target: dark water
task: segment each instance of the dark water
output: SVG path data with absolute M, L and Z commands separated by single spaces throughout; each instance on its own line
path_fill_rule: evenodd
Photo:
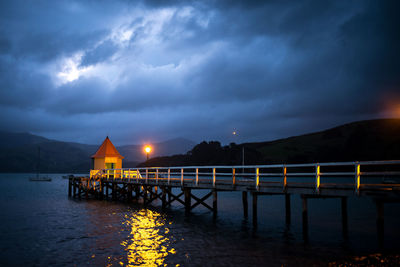
M 301 202 L 299 197 L 292 197 L 292 221 L 290 227 L 285 224 L 284 200 L 283 196 L 260 196 L 258 200 L 259 205 L 258 226 L 255 231 L 250 220 L 245 220 L 242 214 L 241 193 L 237 192 L 218 193 L 218 217 L 214 220 L 212 214 L 204 208 L 197 207 L 190 216 L 185 216 L 182 207 L 177 204 L 163 212 L 158 202 L 144 210 L 143 206 L 92 200 L 75 200 L 67 198 L 67 180 L 61 179 L 61 174 L 53 174 L 53 182 L 28 182 L 29 174 L 0 174 L 0 193 L 1 218 L 0 229 L 0 266 L 117 266 L 136 265 L 155 266 L 159 265 L 178 266 L 246 266 L 264 265 L 273 266 L 322 265 L 356 255 L 366 255 L 380 251 L 378 247 L 375 220 L 376 216 L 374 203 L 368 198 L 350 198 L 348 202 L 349 222 L 349 235 L 348 240 L 342 236 L 340 203 L 339 199 L 309 200 L 309 243 L 304 243 L 301 228 Z M 385 204 L 385 240 L 383 253 L 398 254 L 400 247 L 400 204 Z M 198 192 L 201 196 L 205 192 Z

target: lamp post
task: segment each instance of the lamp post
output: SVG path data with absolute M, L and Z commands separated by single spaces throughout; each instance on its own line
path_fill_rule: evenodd
M 245 158 L 245 154 L 244 151 L 245 153 L 244 145 L 242 145 L 242 167 L 243 165 L 242 169 L 242 173 L 244 173 Z M 232 134 L 235 138 L 238 134 L 237 130 L 235 128 L 232 133 Z
M 151 150 L 151 146 L 147 145 L 146 147 L 145 145 L 144 151 L 145 151 L 147 156 L 147 160 L 149 160 L 149 153 L 150 153 L 152 149 Z

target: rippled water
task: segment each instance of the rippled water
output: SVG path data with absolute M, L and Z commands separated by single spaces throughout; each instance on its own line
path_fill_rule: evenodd
M 196 207 L 191 215 L 185 217 L 183 209 L 179 203 L 162 212 L 160 203 L 156 202 L 147 209 L 139 205 L 92 200 L 76 200 L 67 198 L 67 180 L 61 179 L 61 174 L 52 174 L 53 182 L 28 182 L 29 174 L 0 174 L 0 193 L 1 218 L 0 227 L 0 266 L 7 266 L 134 266 L 138 265 L 151 266 L 241 266 L 267 265 L 272 266 L 322 265 L 354 255 L 364 255 L 379 252 L 375 227 L 375 205 L 369 198 L 349 198 L 349 238 L 344 238 L 341 231 L 340 201 L 336 199 L 317 200 L 309 200 L 309 243 L 304 243 L 301 230 L 301 200 L 297 197 L 292 197 L 292 223 L 288 227 L 285 223 L 284 200 L 283 196 L 260 196 L 258 200 L 259 205 L 257 230 L 253 228 L 251 221 L 243 218 L 240 192 L 218 192 L 218 215 L 215 220 L 211 213 L 202 207 Z M 400 204 L 385 204 L 385 247 L 383 252 L 394 254 L 399 253 L 400 223 Z M 206 192 L 194 192 L 201 195 Z

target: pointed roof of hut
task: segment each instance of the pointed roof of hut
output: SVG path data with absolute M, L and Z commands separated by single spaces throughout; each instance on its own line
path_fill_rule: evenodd
M 117 150 L 110 140 L 108 136 L 105 139 L 102 144 L 97 151 L 92 157 L 93 158 L 116 157 L 123 159 L 124 158 Z

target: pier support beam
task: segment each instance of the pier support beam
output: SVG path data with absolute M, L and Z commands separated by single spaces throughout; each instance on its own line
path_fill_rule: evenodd
M 341 197 L 341 205 L 342 223 L 342 230 L 344 239 L 347 239 L 348 237 L 348 220 L 347 203 L 347 197 Z
M 242 191 L 242 195 L 243 209 L 244 217 L 247 218 L 248 218 L 248 204 L 247 191 Z
M 376 222 L 377 228 L 378 244 L 380 248 L 383 248 L 384 244 L 384 202 L 380 200 L 375 200 L 377 216 Z
M 78 199 L 81 199 L 82 186 L 81 183 L 79 183 L 78 188 Z
M 85 196 L 86 201 L 89 197 L 89 181 L 88 179 L 85 183 L 84 187 L 85 195 Z
M 112 184 L 112 199 L 113 201 L 117 200 L 117 185 L 114 181 Z
M 144 186 L 142 186 L 143 198 L 143 202 L 146 206 L 148 194 L 147 192 L 147 188 Z
M 69 179 L 68 188 L 68 196 L 71 197 L 72 191 L 72 183 L 71 179 Z
M 171 203 L 174 201 L 176 201 L 180 203 L 185 206 L 185 202 L 180 199 L 181 196 L 184 195 L 184 191 L 182 190 L 183 191 L 179 194 L 175 196 L 176 195 L 173 195 L 171 191 L 173 189 L 170 187 L 166 187 L 167 192 L 168 194 L 168 198 L 169 200 L 167 201 L 166 206 L 171 206 Z
M 304 196 L 302 196 L 302 219 L 303 233 L 303 237 L 304 241 L 308 242 L 308 215 L 307 198 Z
M 172 195 L 171 197 L 172 191 L 172 187 L 168 187 L 168 201 L 167 205 L 171 206 L 172 200 Z
M 104 196 L 104 184 L 100 179 L 99 184 L 99 199 L 102 200 L 103 200 Z
M 285 220 L 287 225 L 290 225 L 291 221 L 291 203 L 290 194 L 285 194 Z
M 163 186 L 161 187 L 162 193 L 162 208 L 165 209 L 166 207 L 166 196 L 167 194 L 165 186 Z
M 257 194 L 258 193 L 254 192 L 252 194 L 252 210 L 253 214 L 252 212 L 253 218 L 253 226 L 256 227 L 257 225 Z
M 213 202 L 213 214 L 215 218 L 217 214 L 217 190 L 215 189 L 212 190 Z
M 140 187 L 141 186 L 137 185 L 135 187 L 135 200 L 138 202 L 140 195 Z
M 76 189 L 77 191 L 75 179 L 73 179 L 72 181 L 73 185 L 72 183 L 73 189 L 73 197 L 76 197 Z
M 128 184 L 127 187 L 127 201 L 130 202 L 132 201 L 132 184 Z
M 184 193 L 184 199 L 185 207 L 185 211 L 187 214 L 190 213 L 191 207 L 191 189 L 189 188 L 185 188 L 183 189 Z

